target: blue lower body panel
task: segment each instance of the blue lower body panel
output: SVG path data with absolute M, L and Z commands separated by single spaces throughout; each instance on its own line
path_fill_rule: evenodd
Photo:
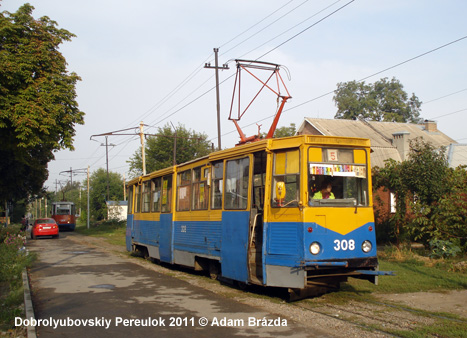
M 132 214 L 128 214 L 127 217 L 126 237 L 126 250 L 130 252 L 132 251 L 132 240 L 133 236 L 132 232 L 133 228 L 133 220 L 134 216 Z
M 174 250 L 189 253 L 198 254 L 205 256 L 220 257 L 221 243 L 221 229 L 222 223 L 219 221 L 176 221 L 174 224 Z
M 160 260 L 169 263 L 173 263 L 173 229 L 172 214 L 161 214 L 160 219 L 160 239 L 159 244 Z
M 247 255 L 249 228 L 249 221 L 250 213 L 246 211 L 228 211 L 223 212 L 222 221 L 222 248 L 221 252 L 222 274 L 224 277 L 243 282 L 248 282 L 248 262 Z

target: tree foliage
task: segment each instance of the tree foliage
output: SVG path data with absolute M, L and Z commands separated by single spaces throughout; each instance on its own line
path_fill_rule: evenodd
M 293 123 L 292 123 L 287 127 L 281 127 L 276 129 L 274 133 L 274 138 L 279 138 L 283 137 L 294 136 L 296 132 L 296 125 Z
M 389 81 L 386 77 L 372 84 L 367 84 L 363 82 L 352 81 L 343 83 L 338 83 L 333 99 L 338 109 L 334 119 L 355 119 L 362 118 L 366 120 L 385 122 L 405 122 L 418 123 L 421 119 L 419 118 L 421 103 L 414 93 L 409 99 L 408 95 L 403 89 L 403 85 L 395 78 Z
M 459 167 L 455 169 L 448 167 L 446 149 L 436 149 L 430 144 L 419 139 L 411 141 L 409 158 L 401 163 L 391 160 L 387 161 L 384 168 L 375 168 L 373 178 L 374 188 L 385 187 L 394 193 L 396 198 L 396 213 L 392 215 L 389 221 L 392 225 L 391 234 L 397 241 L 410 240 L 417 240 L 429 247 L 431 243 L 440 243 L 440 241 L 448 241 L 466 250 L 467 232 L 467 175 L 465 168 Z
M 163 128 L 158 128 L 156 136 L 151 136 L 146 139 L 145 148 L 146 173 L 169 167 L 173 165 L 174 144 L 176 138 L 176 155 L 175 160 L 177 165 L 209 154 L 211 151 L 211 145 L 207 140 L 207 135 L 186 129 L 183 125 L 179 125 L 175 132 L 168 123 Z M 138 149 L 129 161 L 130 165 L 130 171 L 134 177 L 142 174 L 142 160 L 141 149 Z
M 104 220 L 107 216 L 107 209 L 106 205 L 107 195 L 107 170 L 100 168 L 93 172 L 90 177 L 90 207 L 91 217 L 96 220 Z M 113 172 L 109 172 L 109 196 L 111 201 L 122 201 L 124 196 L 123 191 L 123 179 L 121 175 Z
M 66 30 L 57 28 L 57 23 L 45 17 L 35 20 L 32 15 L 33 7 L 25 3 L 16 13 L 0 12 L 0 141 L 2 145 L 0 152 L 0 175 L 2 183 L 0 187 L 0 200 L 15 200 L 39 193 L 43 183 L 47 178 L 47 163 L 54 158 L 53 152 L 62 149 L 73 149 L 74 125 L 83 123 L 84 113 L 79 110 L 76 100 L 75 84 L 81 79 L 74 73 L 68 73 L 66 60 L 59 51 L 59 45 L 65 41 L 69 41 L 74 35 Z

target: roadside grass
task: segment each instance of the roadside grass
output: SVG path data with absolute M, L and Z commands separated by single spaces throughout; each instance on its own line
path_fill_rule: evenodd
M 90 229 L 87 228 L 86 224 L 78 224 L 75 229 L 77 233 L 88 236 L 104 238 L 107 242 L 114 245 L 118 245 L 125 246 L 126 221 L 104 221 L 90 224 Z
M 312 303 L 323 305 L 328 304 L 344 305 L 356 301 L 362 302 L 376 300 L 375 295 L 387 293 L 399 294 L 417 292 L 445 292 L 451 290 L 467 290 L 467 272 L 466 265 L 467 257 L 459 257 L 455 259 L 431 259 L 427 257 L 427 253 L 422 250 L 414 251 L 407 249 L 397 249 L 391 246 L 381 251 L 379 255 L 380 271 L 394 271 L 396 276 L 379 276 L 379 285 L 374 285 L 366 281 L 351 278 L 347 283 L 343 283 L 339 292 L 330 293 L 316 299 L 311 299 Z M 397 336 L 411 338 L 434 337 L 444 337 L 463 338 L 467 337 L 466 319 L 454 314 L 424 311 L 413 309 L 421 316 L 428 316 L 435 321 L 431 324 L 421 325 L 412 330 L 387 330 Z M 385 330 L 384 326 L 377 329 Z
M 379 255 L 380 270 L 385 271 L 394 271 L 396 276 L 383 276 L 379 277 L 379 285 L 374 285 L 365 281 L 352 279 L 342 287 L 342 291 L 352 291 L 356 293 L 404 293 L 430 291 L 439 292 L 450 290 L 458 290 L 467 289 L 467 267 L 463 264 L 467 260 L 467 256 L 454 259 L 431 259 L 425 256 L 426 252 L 417 252 L 406 249 L 399 250 L 392 246 L 382 251 Z
M 2 336 L 9 333 L 13 336 L 17 330 L 14 325 L 14 318 L 24 316 L 24 301 L 22 272 L 25 268 L 30 267 L 37 257 L 34 253 L 27 253 L 24 247 L 26 239 L 26 233 L 20 230 L 21 226 L 16 224 L 5 227 L 0 227 L 0 329 Z

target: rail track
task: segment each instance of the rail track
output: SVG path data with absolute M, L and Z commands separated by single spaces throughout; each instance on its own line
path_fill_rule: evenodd
M 467 327 L 467 320 L 452 317 L 410 308 L 403 306 L 360 297 L 350 297 L 348 302 L 344 304 L 333 304 L 307 299 L 290 304 L 296 307 L 324 316 L 350 324 L 369 332 L 369 336 L 403 337 L 412 336 L 416 330 L 424 326 L 434 326 L 440 321 L 453 323 L 453 324 Z M 439 337 L 439 335 L 434 334 L 433 337 Z

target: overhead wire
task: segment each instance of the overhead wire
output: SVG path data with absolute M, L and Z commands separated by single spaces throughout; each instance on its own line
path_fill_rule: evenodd
M 212 57 L 212 52 L 199 67 L 197 67 L 171 91 L 167 94 L 159 101 L 127 126 L 133 124 L 143 119 L 158 109 L 184 87 L 203 69 L 201 66 Z M 239 37 L 252 29 L 294 1 L 295 0 L 291 0 L 274 11 L 255 24 L 221 45 L 222 47 L 227 45 Z M 202 97 L 215 88 L 213 87 L 188 103 L 168 116 L 164 117 L 171 109 L 159 116 L 159 123 L 172 116 L 179 111 L 185 108 Z M 125 146 L 118 151 L 111 159 L 113 159 L 131 142 L 136 138 L 130 136 L 121 141 L 118 145 L 125 144 Z M 198 89 L 202 87 L 206 82 L 212 78 L 212 77 L 202 83 L 198 88 L 193 91 L 180 102 L 182 102 Z M 89 166 L 93 166 L 103 158 L 99 158 Z M 99 146 L 94 152 L 93 155 L 99 150 Z M 176 108 L 175 106 L 170 109 Z M 91 159 L 92 155 L 88 158 Z
M 412 61 L 446 47 L 467 38 L 467 36 L 463 37 L 455 40 L 441 46 L 435 48 L 423 53 L 399 63 L 367 76 L 357 81 L 361 82 L 367 79 L 380 74 L 387 71 Z M 286 111 L 288 111 L 299 107 L 316 100 L 326 96 L 334 93 L 335 91 L 334 90 L 320 95 L 314 98 L 297 105 L 293 107 L 288 108 Z
M 228 45 L 228 44 L 255 27 L 294 1 L 295 0 L 291 0 L 274 11 L 255 24 L 251 26 L 247 29 L 225 43 L 220 46 L 222 47 Z M 300 4 L 289 11 L 288 12 L 261 29 L 246 39 L 242 40 L 242 41 L 220 55 L 223 55 L 230 51 L 234 49 L 268 27 L 275 23 L 307 2 L 309 0 L 306 0 Z M 186 99 L 205 84 L 205 83 L 211 79 L 208 79 L 200 85 L 197 89 L 193 91 L 188 95 L 183 98 L 178 104 L 170 109 L 165 113 L 161 115 L 161 117 L 174 108 Z M 149 124 L 157 124 L 163 121 L 172 116 L 179 111 L 187 106 L 185 104 L 182 108 L 177 110 L 165 118 L 161 118 L 156 123 L 156 119 Z M 206 94 L 208 93 L 206 91 L 199 96 L 190 102 L 190 104 L 195 102 Z M 212 87 L 209 91 L 214 90 L 216 87 Z M 233 75 L 228 78 L 229 79 L 233 77 Z
M 363 81 L 367 79 L 397 67 L 421 57 L 445 47 L 462 40 L 467 38 L 467 36 L 461 38 L 436 48 L 424 53 L 382 70 L 378 72 L 372 74 L 361 79 L 358 81 Z M 356 0 L 352 0 L 344 5 L 338 9 L 329 14 L 314 24 L 309 26 L 303 30 L 280 44 L 258 58 L 259 59 L 270 53 L 296 37 L 314 26 L 328 17 L 355 1 Z M 199 99 L 204 96 L 216 87 L 212 87 L 212 88 L 204 92 L 200 95 L 172 113 L 164 118 L 160 119 L 157 123 L 159 123 L 172 116 L 181 110 L 185 108 Z M 284 111 L 288 111 L 294 109 L 318 99 L 333 93 L 335 91 L 331 91 L 295 106 L 287 109 Z M 260 122 L 270 118 L 274 116 L 275 115 L 261 119 L 255 122 Z M 440 117 L 453 114 L 459 112 L 459 111 L 452 113 L 440 116 Z M 227 79 L 222 82 L 223 84 Z M 253 27 L 257 25 L 251 26 Z M 237 35 L 240 36 L 241 34 Z M 226 135 L 230 133 L 225 134 Z
M 209 60 L 210 60 L 213 54 L 211 53 L 209 57 L 202 62 L 200 66 L 199 66 L 177 86 L 155 105 L 148 110 L 141 118 L 135 120 L 133 123 L 135 123 L 144 118 L 158 108 L 169 99 L 177 92 L 187 84 L 196 75 L 203 69 L 202 66 Z M 255 24 L 250 27 L 221 45 L 221 47 L 225 46 L 247 32 L 255 27 L 282 9 L 287 6 L 295 0 L 291 0 L 274 11 Z M 165 115 L 170 109 L 165 113 L 160 116 L 161 117 Z M 207 80 L 198 88 L 202 86 Z M 307 2 L 308 0 L 304 1 Z
M 297 6 L 292 9 L 286 13 L 281 16 L 277 19 L 264 27 L 258 31 L 251 35 L 247 38 L 235 45 L 231 48 L 221 54 L 222 55 L 223 55 L 236 48 L 242 44 L 249 40 L 253 37 L 257 35 L 271 26 L 294 11 L 304 5 L 309 0 L 305 0 Z
M 181 109 L 176 110 L 175 112 L 165 117 L 164 116 L 169 113 L 172 109 L 174 109 L 181 104 L 186 100 L 194 93 L 204 86 L 208 81 L 213 79 L 212 78 L 216 75 L 212 75 L 207 79 L 200 85 L 187 95 L 174 106 L 169 109 L 163 114 L 159 116 L 157 120 L 154 120 L 148 124 L 154 125 L 158 124 L 165 120 L 169 117 L 174 115 L 177 112 L 181 110 Z M 214 89 L 212 88 L 207 92 L 205 92 L 193 100 L 192 100 L 190 104 L 197 101 L 199 99 L 212 90 Z M 183 105 L 182 109 L 187 106 L 188 105 Z
M 318 15 L 329 8 L 342 1 L 343 0 L 338 0 L 324 8 L 318 12 L 315 13 L 299 23 L 295 25 L 278 35 L 266 41 L 260 45 L 249 51 L 240 56 L 239 58 L 242 58 L 267 44 L 281 36 L 292 30 L 307 21 Z
M 167 114 L 178 105 L 185 100 L 197 90 L 201 88 L 209 79 L 204 82 L 188 95 L 186 96 L 173 107 L 167 110 L 166 112 L 159 116 L 158 120 L 154 120 L 150 123 L 151 125 L 160 123 L 161 122 L 172 116 L 176 113 L 185 108 L 207 94 L 210 91 L 214 90 L 216 88 L 213 87 L 206 92 L 204 92 L 194 99 L 187 104 L 183 106 L 167 116 L 163 118 L 162 117 Z M 278 21 L 304 4 L 309 0 L 306 0 L 266 26 L 260 30 L 222 54 L 222 55 L 230 51 L 257 34 Z M 253 25 L 249 28 L 220 46 L 224 46 L 233 41 L 238 37 L 255 27 L 260 23 L 264 21 L 283 8 L 294 1 L 290 1 L 268 15 L 257 23 Z M 331 6 L 338 2 L 343 0 L 339 0 L 330 5 Z M 321 13 L 324 10 L 320 11 L 314 15 Z M 287 41 L 289 41 L 295 37 L 293 37 Z M 233 75 L 228 78 L 228 79 L 233 77 Z M 330 8 L 329 6 L 324 9 Z M 300 32 L 297 36 L 301 34 Z M 352 0 L 352 2 L 356 0 Z
M 441 97 L 436 98 L 422 103 L 424 105 L 434 102 L 439 100 L 462 92 L 467 91 L 467 88 L 460 90 L 443 96 Z
M 407 63 L 424 56 L 434 52 L 448 46 L 458 42 L 467 38 L 467 36 L 464 36 L 460 38 L 438 47 L 416 56 L 410 59 L 404 61 L 395 65 L 382 70 L 376 73 L 370 75 L 366 77 L 359 80 L 359 82 L 363 81 L 369 78 L 380 74 L 389 70 L 397 67 Z
M 159 115 L 158 119 L 150 122 L 150 125 L 156 125 L 160 123 L 184 109 L 188 106 L 197 101 L 216 88 L 216 86 L 212 87 L 184 105 L 180 108 L 169 114 L 168 113 L 195 92 L 203 86 L 210 79 L 208 79 L 204 82 L 193 91 L 180 101 L 175 106 L 171 108 L 161 115 Z M 353 0 L 348 3 L 327 16 L 316 23 L 297 34 L 283 43 L 281 45 L 291 40 L 310 28 L 333 14 L 346 6 L 356 0 Z M 265 27 L 268 27 L 301 6 L 309 0 L 306 0 L 288 12 L 277 19 L 272 23 Z M 261 22 L 268 18 L 279 10 L 286 6 L 284 5 L 260 21 Z M 254 27 L 258 24 L 255 24 L 241 34 L 237 35 L 236 37 L 240 36 L 245 32 Z M 219 84 L 220 85 L 228 80 L 235 75 L 232 75 L 226 79 Z M 239 44 L 237 44 L 234 48 L 242 43 L 249 39 L 245 39 Z M 253 36 L 265 29 L 263 28 L 258 32 L 252 35 Z M 293 1 L 289 1 L 286 5 L 290 4 Z M 228 41 L 232 41 L 236 38 L 234 38 Z M 198 74 L 199 70 L 198 71 L 193 74 Z M 317 13 L 317 14 L 322 12 L 323 10 Z M 335 1 L 331 6 L 336 3 Z M 324 9 L 330 8 L 329 6 Z M 342 0 L 336 1 L 338 2 Z M 226 43 L 222 45 L 226 45 Z M 158 105 L 156 109 L 159 107 Z M 229 49 L 232 50 L 233 48 Z
M 272 12 L 261 20 L 256 23 L 237 35 L 229 40 L 223 44 L 218 47 L 221 48 L 233 41 L 244 34 L 258 25 L 276 13 L 283 8 L 287 6 L 295 0 L 291 0 L 285 4 Z
M 201 70 L 201 66 L 199 66 L 194 70 L 181 82 L 171 91 L 145 113 L 141 116 L 133 121 L 130 125 L 135 124 L 142 120 L 159 108 L 171 98 L 180 90 L 192 80 Z M 128 137 L 121 143 L 126 142 L 130 142 L 132 141 L 131 137 Z M 211 52 L 210 56 L 203 61 L 203 63 L 210 59 L 212 54 Z
M 198 67 L 189 75 L 177 86 L 162 99 L 139 118 L 135 119 L 132 123 L 136 123 L 146 117 L 153 112 L 158 109 L 166 102 L 171 98 L 203 69 L 201 66 L 212 57 L 212 52 L 209 57 L 203 61 L 203 63 Z M 158 118 L 150 122 L 149 128 L 154 128 L 153 124 L 158 124 L 170 117 L 181 110 L 185 108 L 189 105 L 195 102 L 204 96 L 209 92 L 216 88 L 214 87 L 203 93 L 191 101 L 187 104 L 183 106 L 169 115 L 165 117 L 171 110 L 175 108 L 179 105 L 208 82 L 214 76 L 212 76 L 206 80 L 194 90 L 187 95 L 174 106 L 162 114 L 158 116 Z M 279 11 L 294 1 L 295 0 L 291 0 L 274 11 L 258 22 L 225 43 L 220 46 L 228 45 L 229 43 L 233 41 L 237 38 L 255 27 L 259 24 Z M 126 142 L 132 142 L 131 138 L 127 138 L 119 144 Z M 277 22 L 280 18 L 276 20 L 273 22 Z
M 358 80 L 360 82 L 372 77 L 380 74 L 388 70 L 393 69 L 397 67 L 417 59 L 424 56 L 461 41 L 467 38 L 467 36 L 465 36 L 445 44 L 413 57 L 377 72 Z M 292 110 L 314 101 L 334 93 L 334 90 L 329 92 L 322 94 L 310 100 L 304 102 L 297 105 L 284 110 L 284 112 Z M 244 126 L 246 128 L 256 124 L 256 123 L 261 122 L 274 117 L 274 114 Z M 458 111 L 440 116 L 436 118 L 454 114 L 466 110 L 464 109 Z M 236 132 L 233 130 L 222 135 L 223 136 Z M 214 137 L 210 141 L 214 140 L 218 137 Z M 458 92 L 465 91 L 462 90 Z
M 280 47 L 294 39 L 298 36 L 302 34 L 315 26 L 323 21 L 341 10 L 349 5 L 355 1 L 356 0 L 352 0 L 347 3 L 330 13 L 311 25 L 307 27 L 301 31 L 291 37 L 275 47 L 262 55 L 256 59 L 258 60 L 269 54 Z
M 173 89 L 154 105 L 145 113 L 138 118 L 136 119 L 132 122 L 129 124 L 131 125 L 138 122 L 146 117 L 151 113 L 158 109 L 160 107 L 171 98 L 181 89 L 193 79 L 202 69 L 202 67 L 205 63 L 207 61 L 212 57 L 213 53 L 210 53 L 209 57 L 207 58 L 198 66 L 183 80 Z
M 344 8 L 351 3 L 355 1 L 356 0 L 351 0 L 351 1 L 332 12 L 312 25 L 308 27 L 279 45 L 272 50 L 277 49 L 277 48 L 285 43 L 290 41 L 306 31 L 317 24 Z M 159 120 L 154 124 L 157 124 L 163 121 L 177 113 L 198 100 L 216 88 L 216 86 L 214 86 L 186 104 L 169 115 L 164 118 Z M 219 82 L 219 86 L 231 78 L 234 77 L 235 73 L 224 80 L 220 83 Z M 303 5 L 305 3 L 301 3 L 299 6 Z M 321 10 L 319 13 L 323 12 Z M 328 7 L 325 8 L 329 8 L 329 5 Z M 264 54 L 265 55 L 268 53 Z
M 430 118 L 431 119 L 439 119 L 439 118 L 451 115 L 456 114 L 460 112 L 467 111 L 467 108 L 465 108 L 460 110 L 459 110 L 449 113 L 434 117 Z

